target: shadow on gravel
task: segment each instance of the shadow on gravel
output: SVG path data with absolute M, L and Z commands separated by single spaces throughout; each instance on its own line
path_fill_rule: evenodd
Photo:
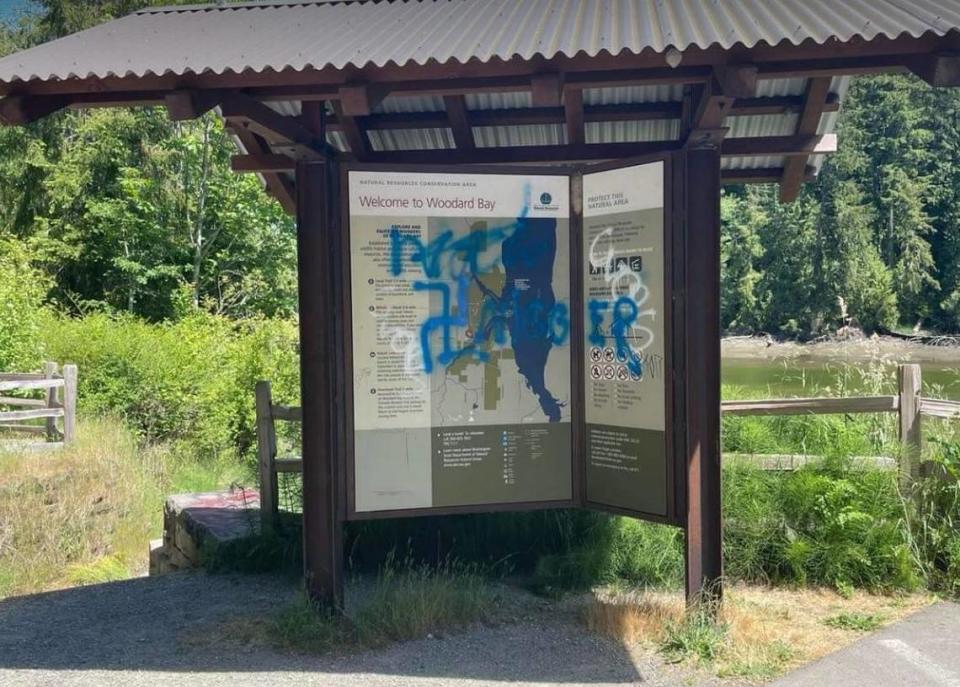
M 266 647 L 219 641 L 196 641 L 198 633 L 254 617 L 266 617 L 297 596 L 297 581 L 269 575 L 210 575 L 203 573 L 181 573 L 154 578 L 142 578 L 15 598 L 0 601 L 0 682 L 16 683 L 16 671 L 124 671 L 262 673 L 308 673 L 321 684 L 392 684 L 390 676 L 476 680 L 564 683 L 634 683 L 645 682 L 627 651 L 621 645 L 588 633 L 576 623 L 559 619 L 556 623 L 526 622 L 467 630 L 437 639 L 426 639 L 398 644 L 384 649 L 341 656 L 308 656 L 279 652 Z M 263 687 L 272 684 L 264 675 Z

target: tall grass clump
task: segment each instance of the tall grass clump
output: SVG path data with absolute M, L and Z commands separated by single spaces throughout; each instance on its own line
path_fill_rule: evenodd
M 0 597 L 66 586 L 124 578 L 146 571 L 149 538 L 158 535 L 162 500 L 161 489 L 140 458 L 136 440 L 117 423 L 88 421 L 80 425 L 77 441 L 59 451 L 42 454 L 0 448 Z
M 340 648 L 374 648 L 394 642 L 419 638 L 479 621 L 489 617 L 496 600 L 496 593 L 478 567 L 448 560 L 436 566 L 419 563 L 409 556 L 399 561 L 391 552 L 387 557 L 375 581 L 357 591 L 361 598 L 354 609 L 348 608 L 345 616 L 329 612 L 305 598 L 279 611 L 267 628 L 271 641 L 279 647 L 311 653 L 321 653 Z
M 724 469 L 725 558 L 727 574 L 736 579 L 834 586 L 841 591 L 856 587 L 878 590 L 912 590 L 922 581 L 915 557 L 911 554 L 910 537 L 894 472 L 854 467 L 848 459 L 837 458 L 787 473 L 770 473 L 744 463 Z
M 907 504 L 914 551 L 931 588 L 956 596 L 960 596 L 960 442 L 940 440 L 934 442 L 930 456 L 929 475 L 916 484 Z

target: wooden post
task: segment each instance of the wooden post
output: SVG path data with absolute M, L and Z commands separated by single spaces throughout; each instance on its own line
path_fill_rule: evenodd
M 901 443 L 900 470 L 901 489 L 908 490 L 920 475 L 920 465 L 922 444 L 920 407 L 921 383 L 921 369 L 919 364 L 902 364 L 898 370 L 899 392 L 899 434 Z
M 266 532 L 275 526 L 278 507 L 278 487 L 274 464 L 276 453 L 275 426 L 272 414 L 272 399 L 270 383 L 266 381 L 258 381 L 255 386 L 258 459 L 260 482 L 260 497 L 261 531 Z
M 296 171 L 300 350 L 302 414 L 302 438 L 304 569 L 306 588 L 311 597 L 329 607 L 341 609 L 343 597 L 342 561 L 342 524 L 339 518 L 337 485 L 338 409 L 343 399 L 337 387 L 337 321 L 343 316 L 339 311 L 335 276 L 344 257 L 339 250 L 338 166 L 332 160 L 318 163 L 299 163 Z
M 69 444 L 75 440 L 76 436 L 76 416 L 77 394 L 77 384 L 78 370 L 76 365 L 67 364 L 63 368 L 63 376 L 64 380 L 63 397 L 64 416 L 63 423 L 63 440 L 65 444 Z
M 56 423 L 56 418 L 49 416 L 46 420 L 46 433 L 48 441 L 55 441 L 59 440 L 59 433 Z M 46 391 L 45 398 L 46 402 L 46 406 L 49 410 L 58 406 L 58 393 L 56 387 L 49 387 Z M 44 379 L 52 379 L 56 377 L 58 370 L 58 366 L 56 362 L 46 362 L 44 365 Z
M 687 496 L 686 531 L 686 592 L 688 603 L 701 602 L 717 603 L 722 597 L 722 516 L 721 512 L 720 393 L 720 154 L 718 146 L 707 146 L 700 148 L 689 148 L 682 153 L 682 218 L 685 302 L 682 309 L 684 338 L 674 348 L 684 356 L 683 392 L 686 409 L 685 441 Z

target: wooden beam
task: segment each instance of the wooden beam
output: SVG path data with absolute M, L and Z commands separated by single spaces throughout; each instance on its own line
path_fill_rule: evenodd
M 368 135 L 358 118 L 346 116 L 340 103 L 335 101 L 332 105 L 342 132 L 346 138 L 351 152 L 356 159 L 361 160 L 367 159 L 371 152 L 371 147 Z
M 183 121 L 196 119 L 219 105 L 223 94 L 218 91 L 200 91 L 178 90 L 167 94 L 163 99 L 172 121 Z
M 824 111 L 832 79 L 828 77 L 816 77 L 808 80 L 805 92 L 805 105 L 796 126 L 795 133 L 799 136 L 806 136 L 816 134 L 819 128 L 822 115 Z M 808 157 L 801 155 L 788 157 L 785 163 L 782 177 L 780 181 L 779 200 L 784 203 L 797 199 L 804 181 Z
M 567 143 L 571 145 L 581 145 L 585 143 L 584 109 L 583 98 L 583 91 L 579 90 L 569 89 L 564 92 L 564 115 L 567 137 Z
M 755 97 L 758 75 L 758 68 L 754 65 L 746 64 L 744 65 L 723 65 L 715 68 L 713 80 L 720 86 L 716 90 L 724 95 L 737 99 Z
M 351 84 L 339 88 L 338 95 L 341 106 L 345 115 L 350 116 L 361 116 L 370 115 L 374 109 L 382 100 L 386 94 L 386 90 L 382 87 L 365 84 Z
M 309 353 L 300 357 L 302 411 L 303 557 L 305 586 L 309 596 L 335 613 L 343 610 L 343 548 L 339 477 L 340 424 L 337 409 L 345 402 L 338 355 L 338 326 L 332 325 L 340 320 L 340 272 L 343 254 L 340 249 L 338 179 L 337 163 L 330 159 L 322 163 L 301 163 L 297 170 L 298 203 L 297 224 L 299 317 L 300 348 Z
M 448 122 L 453 134 L 457 149 L 472 149 L 476 147 L 471 124 L 469 120 L 465 97 L 461 95 L 444 96 L 444 101 Z
M 261 173 L 267 192 L 277 200 L 288 214 L 296 214 L 296 193 L 295 186 L 285 174 L 277 172 L 264 172 Z M 232 129 L 246 151 L 252 155 L 264 155 L 271 154 L 270 146 L 263 138 L 244 128 Z
M 298 118 L 282 115 L 264 104 L 246 95 L 238 93 L 231 93 L 224 96 L 220 106 L 224 117 L 234 129 L 245 128 L 260 136 L 272 145 L 287 147 L 287 152 L 298 159 L 318 160 L 335 154 L 334 150 L 323 141 L 317 138 Z
M 532 104 L 536 107 L 553 107 L 560 106 L 561 102 L 561 96 L 563 89 L 563 79 L 560 74 L 552 73 L 554 74 L 539 74 L 532 77 L 530 82 L 532 94 Z
M 783 175 L 783 168 L 756 168 L 754 169 L 731 169 L 723 170 L 721 176 L 721 182 L 726 185 L 733 184 L 774 183 L 779 183 Z M 815 177 L 815 169 L 809 165 L 805 170 L 804 177 L 804 181 L 812 181 Z
M 557 145 L 478 148 L 466 151 L 452 150 L 408 150 L 371 152 L 366 158 L 370 162 L 425 164 L 506 164 L 524 162 L 543 162 L 607 160 L 675 151 L 684 145 L 678 140 L 661 140 L 657 141 L 622 143 L 603 143 L 576 145 Z M 833 133 L 824 135 L 736 138 L 723 140 L 722 155 L 726 157 L 769 155 L 775 156 L 804 155 L 833 152 L 836 148 L 836 137 Z
M 260 153 L 258 154 L 237 155 L 231 156 L 231 169 L 236 172 L 254 172 L 261 173 L 268 172 L 293 171 L 296 167 L 296 160 L 286 155 L 269 153 Z
M 679 148 L 679 141 L 655 141 L 634 143 L 534 146 L 498 147 L 485 147 L 467 151 L 438 149 L 432 150 L 379 151 L 370 154 L 367 161 L 399 164 L 403 163 L 420 164 L 506 164 L 526 162 L 565 162 L 613 159 L 673 151 Z
M 599 105 L 583 105 L 583 122 L 642 121 L 680 119 L 682 115 L 682 102 L 664 102 Z M 466 111 L 471 126 L 513 126 L 537 124 L 565 124 L 565 109 L 558 107 L 531 107 Z M 450 124 L 449 116 L 443 112 L 414 112 L 410 113 L 375 113 L 357 120 L 367 130 L 393 130 L 435 128 L 442 128 Z M 755 98 L 736 100 L 727 116 L 744 116 L 762 114 L 780 114 L 803 111 L 804 98 L 798 95 Z M 839 110 L 839 101 L 836 94 L 832 94 L 824 112 L 833 112 Z M 328 120 L 328 129 L 340 131 L 341 127 L 336 118 Z
M 936 87 L 960 87 L 960 52 L 950 51 L 948 52 L 939 52 L 917 61 L 910 65 L 910 70 L 930 85 Z
M 808 135 L 806 136 L 785 136 L 741 138 L 728 138 L 723 141 L 722 153 L 725 157 L 748 156 L 801 156 L 805 158 L 812 154 L 824 154 L 836 152 L 837 148 L 837 134 Z
M 13 95 L 0 99 L 0 123 L 10 126 L 25 125 L 42 118 L 65 107 L 69 104 L 69 99 L 65 97 L 40 97 Z
M 737 98 L 752 98 L 755 94 L 757 78 L 757 69 L 754 65 L 717 66 L 712 77 L 703 87 L 698 89 L 688 130 L 685 129 L 685 144 L 697 147 L 708 145 L 719 146 L 726 134 L 724 123 Z
M 679 228 L 682 247 L 682 300 L 679 307 L 683 337 L 678 342 L 677 354 L 682 356 L 681 367 L 685 372 L 679 384 L 686 421 L 680 429 L 687 489 L 686 536 L 686 594 L 688 605 L 705 604 L 707 612 L 715 612 L 722 597 L 722 512 L 721 508 L 720 385 L 720 152 L 716 147 L 688 148 L 683 152 L 679 175 L 683 185 L 681 192 L 683 206 Z

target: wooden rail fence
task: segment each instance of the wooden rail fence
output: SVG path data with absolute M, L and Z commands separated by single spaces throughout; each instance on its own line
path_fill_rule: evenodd
M 60 373 L 58 363 L 48 362 L 41 373 L 0 373 L 0 431 L 16 433 L 45 435 L 46 443 L 33 445 L 37 447 L 54 448 L 72 442 L 76 432 L 77 371 L 76 365 L 65 365 Z M 41 392 L 42 398 L 5 395 L 12 391 Z M 34 420 L 44 420 L 44 424 L 35 424 Z M 57 425 L 59 419 L 62 423 L 62 428 Z
M 908 485 L 926 470 L 920 460 L 922 443 L 921 420 L 923 416 L 948 419 L 960 419 L 960 401 L 923 398 L 921 394 L 921 367 L 916 364 L 903 364 L 898 367 L 898 395 L 832 398 L 828 397 L 724 401 L 721 408 L 722 414 L 738 416 L 779 416 L 783 415 L 896 413 L 899 417 L 899 432 L 902 448 L 900 460 L 883 457 L 859 457 L 854 460 L 881 468 L 892 468 L 899 464 L 901 484 Z M 301 408 L 273 404 L 270 383 L 262 380 L 256 384 L 256 397 L 259 469 L 261 489 L 261 517 L 264 525 L 272 525 L 275 521 L 278 499 L 277 473 L 298 473 L 303 470 L 300 457 L 277 458 L 275 420 L 301 422 Z M 792 470 L 819 458 L 815 456 L 791 455 L 752 455 L 724 454 L 725 459 L 750 459 L 764 469 Z

